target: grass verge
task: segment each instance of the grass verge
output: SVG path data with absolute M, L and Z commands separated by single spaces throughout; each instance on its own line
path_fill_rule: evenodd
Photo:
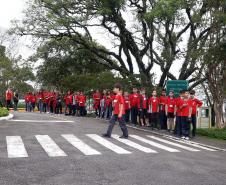
M 220 129 L 215 128 L 211 128 L 209 129 L 197 129 L 197 134 L 201 136 L 205 136 L 208 137 L 222 140 L 226 140 L 226 128 Z

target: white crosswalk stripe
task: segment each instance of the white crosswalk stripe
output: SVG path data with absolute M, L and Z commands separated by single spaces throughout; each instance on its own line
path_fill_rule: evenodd
M 62 150 L 60 148 L 48 135 L 37 135 L 35 136 L 37 140 L 48 155 L 50 157 L 56 157 L 67 156 L 67 154 Z
M 149 148 L 143 146 L 130 140 L 126 139 L 120 139 L 118 135 L 112 135 L 112 139 L 113 138 L 129 146 L 144 152 L 147 153 L 158 153 L 158 152 Z
M 170 152 L 181 152 L 179 150 L 172 148 L 166 146 L 155 142 L 149 140 L 136 135 L 130 135 L 130 137 L 131 137 L 138 140 L 153 146 L 167 151 Z
M 175 146 L 179 148 L 183 148 L 182 149 L 194 152 L 196 152 L 201 151 L 187 146 L 186 146 L 176 143 L 166 140 L 153 136 L 147 135 L 147 137 L 149 137 L 153 139 L 161 142 L 167 144 Z
M 198 148 L 209 151 L 217 151 L 217 150 L 203 146 L 196 144 L 197 143 L 192 143 L 189 141 L 177 140 L 172 138 L 168 138 L 176 142 L 188 145 Z
M 83 142 L 83 141 L 79 139 L 75 136 L 71 134 L 65 134 L 67 135 L 62 135 L 63 139 L 64 138 L 70 143 L 84 154 L 87 155 L 101 155 L 101 153 L 96 150 L 92 148 L 88 145 Z
M 28 157 L 28 155 L 23 142 L 21 136 L 6 136 L 7 148 L 8 154 L 8 158 L 19 158 Z
M 89 137 L 98 143 L 111 150 L 118 154 L 131 154 L 131 152 L 124 149 L 120 147 L 105 139 L 98 135 L 94 134 L 87 134 L 88 138 Z

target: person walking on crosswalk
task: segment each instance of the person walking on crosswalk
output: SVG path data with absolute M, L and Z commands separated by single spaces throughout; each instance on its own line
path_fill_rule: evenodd
M 116 95 L 113 101 L 113 106 L 114 108 L 113 115 L 109 123 L 108 129 L 106 133 L 101 136 L 110 138 L 111 136 L 112 131 L 117 120 L 119 121 L 119 124 L 123 133 L 123 135 L 119 137 L 122 138 L 128 138 L 128 132 L 127 127 L 125 123 L 125 117 L 124 119 L 125 113 L 125 104 L 124 99 L 122 95 L 122 88 L 121 84 L 117 83 L 116 83 L 113 90 Z

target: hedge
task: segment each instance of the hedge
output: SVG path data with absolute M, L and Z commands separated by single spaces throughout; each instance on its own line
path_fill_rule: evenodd
M 0 117 L 4 117 L 9 115 L 9 111 L 5 108 L 0 108 Z

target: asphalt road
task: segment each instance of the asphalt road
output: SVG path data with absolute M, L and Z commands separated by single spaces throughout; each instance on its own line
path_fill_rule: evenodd
M 220 151 L 213 151 L 210 149 L 169 140 L 160 136 L 154 135 L 147 132 L 129 129 L 129 143 L 127 140 L 119 141 L 114 138 L 102 140 L 101 133 L 105 132 L 107 126 L 107 122 L 92 118 L 80 118 L 60 116 L 54 116 L 36 113 L 16 113 L 13 120 L 5 121 L 1 121 L 0 126 L 0 185 L 226 185 L 226 152 Z M 121 135 L 120 129 L 117 125 L 112 133 Z M 151 138 L 146 135 L 155 136 Z

